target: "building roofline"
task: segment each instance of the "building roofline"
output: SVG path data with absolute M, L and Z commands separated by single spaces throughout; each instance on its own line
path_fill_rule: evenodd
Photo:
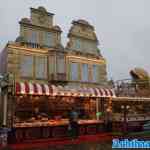
M 76 25 L 80 25 L 84 26 L 89 27 L 94 30 L 94 26 L 90 25 L 87 21 L 87 23 L 82 22 L 79 20 L 74 20 L 73 19 L 72 24 Z M 83 21 L 84 21 L 84 20 L 83 19 Z
M 56 26 L 53 26 L 50 28 L 36 25 L 30 23 L 26 23 L 21 21 L 19 21 L 19 25 L 20 24 L 28 26 L 31 26 L 29 27 L 33 26 L 38 28 L 42 28 L 46 30 L 49 30 L 59 32 L 61 33 L 62 32 L 61 28 L 60 30 L 56 28 L 54 27 Z
M 35 12 L 39 12 L 37 13 L 41 12 L 47 14 L 49 16 L 54 16 L 56 14 L 52 13 L 45 11 L 47 10 L 43 11 L 39 9 L 33 8 L 31 6 L 30 10 Z

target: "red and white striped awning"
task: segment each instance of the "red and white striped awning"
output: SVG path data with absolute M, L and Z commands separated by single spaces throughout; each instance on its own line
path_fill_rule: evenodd
M 112 89 L 102 88 L 88 88 L 84 87 L 80 89 L 79 88 L 79 92 L 80 96 L 87 97 L 115 97 L 115 94 L 113 90 Z
M 113 90 L 112 89 L 100 88 L 89 88 L 85 87 L 79 88 L 72 88 L 65 86 L 66 87 L 60 86 L 51 85 L 35 83 L 25 82 L 17 82 L 15 87 L 16 91 L 16 94 L 20 94 L 35 95 L 39 95 L 56 96 L 64 96 L 81 97 L 115 97 L 115 94 Z
M 33 83 L 27 82 L 17 82 L 15 87 L 16 91 L 16 94 L 21 94 L 36 95 L 50 95 L 52 94 L 52 90 L 51 86 L 49 86 L 46 84 Z

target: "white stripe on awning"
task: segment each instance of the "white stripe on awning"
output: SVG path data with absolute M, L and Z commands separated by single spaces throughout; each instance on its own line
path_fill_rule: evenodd
M 25 85 L 25 84 L 21 82 L 20 85 L 21 90 L 20 91 L 21 94 L 26 94 Z
M 45 92 L 46 95 L 50 95 L 50 90 L 48 85 L 46 84 L 44 84 Z
M 41 95 L 42 95 L 43 91 L 42 93 L 42 88 L 40 84 L 36 83 L 37 91 L 38 94 Z

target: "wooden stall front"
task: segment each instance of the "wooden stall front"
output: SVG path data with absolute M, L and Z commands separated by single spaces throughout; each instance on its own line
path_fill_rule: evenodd
M 57 87 L 53 85 L 49 86 L 45 84 L 31 83 L 16 83 L 15 107 L 13 120 L 12 131 L 10 136 L 11 142 L 20 142 L 26 140 L 36 139 L 66 137 L 68 136 L 69 113 L 72 107 L 74 107 L 78 113 L 79 135 L 96 134 L 104 131 L 104 119 L 96 116 L 96 114 L 99 110 L 99 106 L 97 106 L 97 102 L 103 97 L 113 97 L 114 95 L 113 91 L 109 89 L 91 88 L 73 89 L 66 87 L 60 87 L 62 86 Z

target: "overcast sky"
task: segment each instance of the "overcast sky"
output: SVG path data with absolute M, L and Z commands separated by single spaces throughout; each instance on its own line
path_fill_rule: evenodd
M 12 41 L 15 40 L 19 33 L 19 26 L 18 22 L 21 18 L 30 16 L 30 7 L 36 7 L 43 6 L 50 12 L 55 14 L 54 20 L 55 24 L 57 24 L 61 27 L 63 31 L 62 38 L 64 44 L 67 40 L 67 33 L 71 25 L 71 21 L 75 19 L 84 19 L 88 20 L 91 24 L 95 26 L 96 33 L 100 42 L 100 48 L 103 55 L 107 60 L 107 65 L 108 77 L 116 80 L 118 79 L 129 78 L 129 70 L 135 67 L 141 67 L 145 69 L 150 72 L 150 0 L 11 0 L 0 0 L 0 49 L 2 49 L 8 41 Z

